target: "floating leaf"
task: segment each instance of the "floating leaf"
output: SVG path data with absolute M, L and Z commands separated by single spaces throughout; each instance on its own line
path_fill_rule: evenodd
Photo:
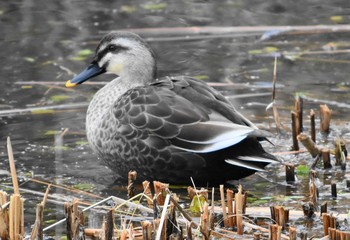
M 147 10 L 162 10 L 166 8 L 167 6 L 167 4 L 166 3 L 162 3 L 154 4 L 151 3 L 149 4 L 142 5 L 143 8 Z
M 55 219 L 52 219 L 50 220 L 43 221 L 48 225 L 50 225 L 57 222 L 57 220 Z
M 308 175 L 308 174 L 310 170 L 308 166 L 304 165 L 299 165 L 296 170 L 296 174 L 299 175 Z
M 20 87 L 23 89 L 32 89 L 33 86 L 29 85 L 24 85 Z
M 35 109 L 37 110 L 32 110 L 31 113 L 35 115 L 40 114 L 53 114 L 55 111 L 51 109 Z
M 66 151 L 70 149 L 70 147 L 66 146 L 62 146 L 64 145 L 60 146 L 55 146 L 51 148 L 52 150 L 57 151 Z
M 56 103 L 61 102 L 70 98 L 70 96 L 66 95 L 54 95 L 50 97 L 50 100 Z
M 86 145 L 90 143 L 87 141 L 76 141 L 75 144 L 78 145 Z
M 335 15 L 336 16 L 331 16 L 330 19 L 333 23 L 339 24 L 344 22 L 344 20 L 343 16 Z
M 205 197 L 201 195 L 197 196 L 198 195 L 194 196 L 191 202 L 190 207 L 190 211 L 195 214 L 196 213 L 201 213 L 201 206 L 203 206 L 203 205 L 206 201 Z
M 137 10 L 135 6 L 126 5 L 122 5 L 120 9 L 121 12 L 126 13 L 130 13 L 128 14 L 136 12 L 136 10 Z
M 81 50 L 74 56 L 70 58 L 71 60 L 78 61 L 82 61 L 86 59 L 87 57 L 95 53 L 92 50 L 88 49 L 84 49 L 82 50 Z
M 251 55 L 256 55 L 269 54 L 273 53 L 278 52 L 279 49 L 275 47 L 269 46 L 267 46 L 262 49 L 256 49 L 250 50 L 247 52 Z
M 61 132 L 62 131 L 54 130 L 49 130 L 44 133 L 45 136 L 50 136 L 55 135 Z
M 32 62 L 31 63 L 35 62 L 35 59 L 31 57 L 24 57 L 24 60 L 28 62 Z
M 85 191 L 90 191 L 94 189 L 96 187 L 93 184 L 89 183 L 79 183 L 73 186 L 73 187 L 80 190 Z
M 82 50 L 81 50 L 78 52 L 78 56 L 88 56 L 93 54 L 94 52 L 90 49 L 84 49 Z

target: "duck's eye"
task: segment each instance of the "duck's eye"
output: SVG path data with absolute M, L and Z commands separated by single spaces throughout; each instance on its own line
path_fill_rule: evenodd
M 108 46 L 108 50 L 112 52 L 116 51 L 118 48 L 116 45 L 113 44 Z

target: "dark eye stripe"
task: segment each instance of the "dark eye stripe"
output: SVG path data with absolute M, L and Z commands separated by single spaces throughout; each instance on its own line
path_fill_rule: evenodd
M 117 53 L 121 51 L 125 51 L 129 49 L 129 48 L 122 46 L 111 44 L 109 45 L 101 51 L 97 53 L 97 58 L 96 60 L 98 61 L 102 59 L 108 52 Z

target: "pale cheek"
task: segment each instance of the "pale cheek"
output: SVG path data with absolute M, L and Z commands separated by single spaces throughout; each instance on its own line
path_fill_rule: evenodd
M 123 64 L 113 64 L 112 66 L 110 65 L 107 70 L 109 72 L 114 73 L 119 75 L 123 70 L 124 66 Z

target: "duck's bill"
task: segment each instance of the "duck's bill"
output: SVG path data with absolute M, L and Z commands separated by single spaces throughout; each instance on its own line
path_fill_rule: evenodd
M 98 64 L 93 62 L 92 64 L 91 64 L 84 70 L 76 76 L 71 80 L 68 80 L 65 85 L 68 88 L 73 87 L 86 81 L 89 79 L 101 74 L 105 72 L 105 69 L 98 66 Z

